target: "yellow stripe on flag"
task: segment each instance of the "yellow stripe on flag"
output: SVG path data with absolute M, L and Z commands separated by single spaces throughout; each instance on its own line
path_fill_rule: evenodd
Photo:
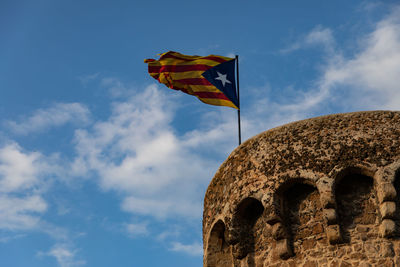
M 232 60 L 231 58 L 213 55 L 203 57 L 201 56 L 191 56 L 185 55 L 175 52 L 170 51 L 160 55 L 159 60 L 147 59 L 145 61 L 148 65 L 150 75 L 168 87 L 176 90 L 180 90 L 188 94 L 193 95 L 200 99 L 202 102 L 213 105 L 233 107 L 237 109 L 238 107 L 220 90 L 211 83 L 209 82 L 215 80 L 207 80 L 202 74 L 206 71 L 225 62 Z

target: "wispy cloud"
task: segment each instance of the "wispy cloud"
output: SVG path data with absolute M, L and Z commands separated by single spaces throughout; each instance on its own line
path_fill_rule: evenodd
M 53 181 L 52 176 L 61 177 L 59 168 L 53 157 L 47 157 L 40 153 L 27 151 L 22 148 L 15 142 L 11 142 L 0 147 L 0 230 L 6 232 L 10 231 L 17 234 L 13 236 L 0 237 L 0 242 L 8 242 L 13 239 L 19 238 L 26 235 L 27 232 L 34 231 L 44 233 L 58 241 L 68 242 L 72 244 L 73 234 L 68 230 L 64 228 L 53 224 L 43 219 L 43 215 L 47 212 L 49 205 L 45 199 L 45 195 Z M 68 246 L 64 245 L 55 245 L 46 255 L 55 257 L 61 267 L 81 266 L 85 262 L 75 260 L 75 250 L 70 250 Z
M 0 192 L 9 192 L 26 189 L 31 187 L 38 182 L 38 174 L 41 172 L 40 167 L 43 163 L 41 160 L 41 154 L 37 152 L 24 153 L 19 146 L 15 143 L 4 146 L 0 150 Z
M 76 125 L 85 124 L 89 122 L 90 113 L 88 108 L 84 105 L 79 103 L 57 103 L 45 109 L 40 109 L 34 112 L 31 116 L 24 118 L 20 119 L 18 122 L 14 121 L 6 121 L 5 124 L 8 129 L 17 134 L 24 135 L 31 133 L 41 132 L 49 129 L 53 127 L 58 127 L 63 125 L 67 123 L 72 123 Z
M 170 244 L 172 245 L 171 246 L 170 250 L 173 251 L 177 252 L 181 252 L 195 256 L 199 256 L 203 254 L 203 247 L 201 243 L 185 244 L 178 242 L 174 242 Z
M 141 236 L 146 236 L 149 232 L 147 223 L 142 222 L 140 223 L 129 223 L 125 225 L 126 230 L 130 237 L 135 238 Z
M 297 50 L 302 49 L 310 48 L 316 46 L 320 46 L 330 53 L 334 51 L 335 44 L 335 40 L 331 29 L 323 27 L 321 25 L 317 25 L 311 32 L 300 38 L 287 47 L 280 50 L 280 52 L 284 54 L 292 52 Z
M 27 235 L 23 234 L 14 234 L 16 235 L 1 236 L 0 239 L 0 243 L 7 243 L 13 240 L 19 239 L 24 237 Z
M 78 78 L 84 87 L 86 87 L 90 82 L 94 81 L 99 77 L 100 73 L 98 71 L 97 73 L 85 75 L 79 76 Z
M 113 112 L 111 117 L 105 121 L 98 122 L 90 130 L 80 130 L 76 132 L 76 147 L 78 156 L 74 163 L 74 169 L 78 173 L 84 173 L 88 171 L 95 171 L 98 175 L 101 186 L 105 189 L 123 192 L 126 196 L 121 207 L 126 211 L 143 215 L 149 215 L 160 218 L 179 215 L 192 217 L 198 217 L 201 213 L 201 196 L 198 192 L 198 186 L 207 182 L 215 163 L 200 157 L 191 150 L 190 142 L 181 136 L 177 136 L 170 124 L 173 118 L 173 105 L 168 103 L 170 98 L 154 86 L 149 86 L 143 92 L 132 97 L 127 101 L 113 103 Z
M 351 58 L 343 58 L 338 61 L 330 62 L 320 82 L 320 89 L 328 88 L 335 96 L 334 88 L 344 88 L 339 91 L 347 96 L 342 98 L 345 105 L 351 105 L 357 108 L 369 108 L 400 109 L 400 103 L 399 78 L 400 74 L 400 8 L 396 7 L 390 15 L 378 23 L 374 31 L 361 39 L 360 44 L 360 52 Z
M 55 258 L 57 262 L 60 267 L 73 267 L 86 265 L 86 261 L 77 259 L 77 255 L 76 255 L 78 251 L 75 249 L 71 248 L 71 246 L 67 244 L 60 243 L 53 246 L 49 251 L 45 252 L 38 252 L 37 256 L 40 257 L 46 256 L 53 257 Z
M 329 113 L 328 107 L 336 107 L 335 110 L 344 111 L 349 111 L 375 109 L 400 109 L 400 95 L 398 78 L 400 74 L 400 7 L 395 7 L 389 15 L 377 23 L 375 29 L 369 34 L 355 38 L 359 45 L 357 53 L 347 57 L 343 56 L 343 52 L 336 44 L 331 30 L 319 26 L 294 45 L 281 51 L 287 53 L 302 48 L 309 48 L 311 44 L 322 44 L 325 49 L 325 58 L 320 68 L 321 74 L 319 78 L 314 81 L 314 86 L 308 90 L 300 90 L 295 97 L 283 103 L 276 103 L 261 98 L 265 108 L 261 109 L 261 113 L 270 112 L 270 116 L 303 118 L 308 115 Z
M 35 228 L 39 222 L 39 217 L 35 215 L 38 213 L 43 213 L 47 208 L 47 204 L 41 197 L 37 195 L 21 197 L 0 196 L 0 228 L 5 229 L 13 230 L 28 229 Z
M 35 228 L 40 220 L 38 216 L 47 210 L 47 205 L 41 195 L 42 190 L 45 185 L 45 177 L 52 171 L 52 167 L 48 166 L 44 157 L 38 152 L 24 152 L 21 147 L 15 143 L 12 143 L 0 148 L 0 229 L 9 229 L 13 230 L 20 229 L 28 229 Z

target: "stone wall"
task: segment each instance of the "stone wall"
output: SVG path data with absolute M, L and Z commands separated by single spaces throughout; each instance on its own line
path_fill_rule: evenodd
M 296 122 L 267 131 L 248 140 L 236 149 L 221 166 L 208 187 L 204 202 L 203 229 L 204 267 L 227 267 L 236 266 L 247 267 L 276 266 L 400 266 L 400 211 L 400 183 L 400 112 L 374 111 L 332 115 Z

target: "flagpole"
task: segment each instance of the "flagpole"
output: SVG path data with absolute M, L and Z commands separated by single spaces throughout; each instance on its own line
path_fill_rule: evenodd
M 239 85 L 239 60 L 238 55 L 235 56 L 236 60 L 236 76 L 237 90 L 238 108 L 237 113 L 238 111 L 238 132 L 239 146 L 241 143 L 241 131 L 240 114 L 240 102 Z

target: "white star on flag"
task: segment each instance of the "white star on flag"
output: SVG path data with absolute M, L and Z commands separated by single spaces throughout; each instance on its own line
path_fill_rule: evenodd
M 227 78 L 227 74 L 222 74 L 217 71 L 218 77 L 214 79 L 216 80 L 220 80 L 222 83 L 222 84 L 224 88 L 226 83 L 232 84 L 231 83 Z

